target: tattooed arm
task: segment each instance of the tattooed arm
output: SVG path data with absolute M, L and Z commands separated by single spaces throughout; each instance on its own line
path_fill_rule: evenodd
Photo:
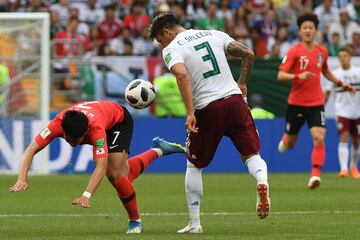
M 246 98 L 247 94 L 246 82 L 252 70 L 254 62 L 255 57 L 254 53 L 251 49 L 240 43 L 235 41 L 232 42 L 227 45 L 227 53 L 232 56 L 241 58 L 241 73 L 238 81 L 238 85 L 242 92 L 243 97 Z

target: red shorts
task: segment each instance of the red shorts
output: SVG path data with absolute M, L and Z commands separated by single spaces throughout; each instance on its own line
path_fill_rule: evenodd
M 348 132 L 353 136 L 359 137 L 360 135 L 360 118 L 356 119 L 350 119 L 342 117 L 340 117 L 340 116 L 336 118 L 336 123 L 337 129 L 339 134 L 344 132 Z
M 219 143 L 223 136 L 228 136 L 241 155 L 247 156 L 259 153 L 260 144 L 257 130 L 247 104 L 240 95 L 233 95 L 228 97 L 211 102 L 210 104 L 203 109 L 194 111 L 197 121 L 198 133 L 194 133 L 188 134 L 186 143 L 188 148 L 187 156 L 188 160 L 198 168 L 203 168 L 209 165 L 213 158 Z

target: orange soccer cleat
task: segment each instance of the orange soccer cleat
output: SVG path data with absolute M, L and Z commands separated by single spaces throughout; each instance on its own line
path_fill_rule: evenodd
M 346 169 L 344 169 L 340 171 L 338 175 L 341 177 L 347 177 L 349 173 L 350 172 Z
M 360 175 L 359 171 L 356 166 L 353 167 L 352 168 L 351 166 L 350 171 L 352 178 L 356 179 L 360 179 Z

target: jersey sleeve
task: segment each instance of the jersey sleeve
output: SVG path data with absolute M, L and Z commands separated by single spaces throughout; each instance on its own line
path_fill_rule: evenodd
M 294 50 L 292 49 L 294 48 L 290 48 L 286 55 L 283 57 L 282 62 L 279 67 L 279 70 L 286 72 L 290 72 L 290 70 L 292 70 L 296 60 L 296 55 Z
M 163 57 L 164 61 L 168 68 L 170 70 L 172 66 L 178 63 L 184 63 L 184 60 L 182 56 L 179 51 L 175 48 L 171 46 L 167 47 L 163 50 Z
M 230 43 L 234 41 L 236 41 L 226 33 L 221 31 L 214 30 L 210 31 L 213 33 L 216 38 L 220 40 L 223 47 L 226 53 L 227 53 L 227 48 L 229 44 Z
M 93 147 L 93 159 L 106 158 L 107 158 L 108 154 L 108 150 L 106 134 L 105 131 L 100 131 L 100 130 L 92 134 L 91 140 L 91 144 Z
M 38 145 L 41 149 L 47 146 L 54 138 L 59 137 L 63 135 L 62 130 L 61 124 L 59 119 L 57 118 L 55 118 L 49 123 L 47 127 L 42 130 L 35 138 L 35 140 Z

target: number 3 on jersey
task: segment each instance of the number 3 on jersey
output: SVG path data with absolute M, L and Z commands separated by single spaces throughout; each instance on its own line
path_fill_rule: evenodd
M 203 77 L 206 79 L 207 78 L 215 75 L 220 74 L 220 69 L 213 51 L 209 43 L 208 42 L 204 42 L 200 44 L 193 47 L 196 49 L 194 50 L 198 51 L 201 49 L 205 48 L 208 53 L 207 55 L 202 56 L 202 60 L 205 62 L 210 60 L 213 67 L 213 70 L 203 73 Z

